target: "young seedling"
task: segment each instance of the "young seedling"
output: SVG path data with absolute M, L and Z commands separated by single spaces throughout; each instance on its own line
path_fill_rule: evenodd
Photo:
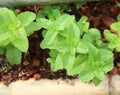
M 89 29 L 89 24 L 87 21 L 87 17 L 83 15 L 79 21 L 75 21 L 75 17 L 72 15 L 67 14 L 63 13 L 58 9 L 54 9 L 50 11 L 57 11 L 59 14 L 59 16 L 55 16 L 55 14 L 54 13 L 52 17 L 52 13 L 50 16 L 46 15 L 48 19 L 46 19 L 44 15 L 44 17 L 37 18 L 37 22 L 41 23 L 41 27 L 44 28 L 43 33 L 42 33 L 44 38 L 40 45 L 41 48 L 44 49 L 49 49 L 50 51 L 49 56 L 50 54 L 50 58 L 47 59 L 48 62 L 51 63 L 51 68 L 54 72 L 55 71 L 62 69 L 66 69 L 68 75 L 78 75 L 79 79 L 83 81 L 87 81 L 92 80 L 95 85 L 97 85 L 104 79 L 104 75 L 113 68 L 113 55 L 112 50 L 109 49 L 107 43 L 103 43 L 101 40 L 101 38 L 100 31 L 94 28 Z
M 34 13 L 30 12 L 24 12 L 20 14 L 16 15 L 15 14 L 13 11 L 7 8 L 2 8 L 1 6 L 0 11 L 0 54 L 1 54 L 5 53 L 7 60 L 12 64 L 17 64 L 21 63 L 22 52 L 27 52 L 28 48 L 28 41 L 27 36 L 31 34 L 36 30 L 38 29 L 38 26 L 32 26 L 36 22 L 32 22 L 35 20 L 36 15 Z M 31 27 L 33 28 L 32 31 L 31 29 L 30 31 Z M 39 28 L 40 30 L 40 27 Z

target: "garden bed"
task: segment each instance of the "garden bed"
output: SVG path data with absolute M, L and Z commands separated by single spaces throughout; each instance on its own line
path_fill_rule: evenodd
M 68 89 L 74 89 L 73 93 L 74 95 L 74 92 L 78 95 L 80 94 L 78 88 L 81 86 L 80 92 L 82 88 L 87 86 L 96 91 L 99 90 L 99 91 L 94 93 L 94 91 L 92 95 L 96 95 L 100 94 L 101 95 L 105 95 L 109 94 L 109 90 L 108 92 L 109 86 L 109 82 L 110 81 L 106 80 L 100 85 L 100 90 L 99 87 L 95 89 L 95 88 L 91 83 L 88 85 L 75 80 L 75 87 L 68 84 L 63 84 L 55 81 L 52 79 L 60 79 L 58 78 L 67 79 L 74 79 L 78 76 L 69 76 L 66 74 L 66 70 L 60 70 L 56 72 L 53 72 L 50 68 L 50 62 L 49 64 L 46 60 L 47 57 L 49 57 L 49 50 L 47 49 L 44 50 L 39 47 L 39 45 L 43 39 L 41 29 L 33 34 L 28 38 L 29 40 L 29 48 L 28 52 L 23 54 L 22 63 L 19 65 L 10 65 L 7 61 L 5 56 L 1 56 L 0 61 L 1 62 L 0 65 L 1 66 L 0 73 L 0 79 L 4 84 L 8 85 L 12 82 L 18 80 L 26 80 L 31 78 L 35 78 L 35 80 L 39 80 L 41 81 L 38 81 L 34 82 L 33 80 L 29 80 L 22 83 L 21 81 L 16 82 L 11 84 L 10 87 L 7 88 L 1 85 L 1 86 L 0 90 L 2 89 L 2 91 L 0 91 L 0 93 L 3 91 L 6 93 L 8 92 L 10 93 L 11 92 L 11 95 L 18 95 L 19 92 L 12 92 L 11 91 L 12 87 L 17 89 L 16 91 L 19 91 L 19 89 L 18 85 L 24 89 L 23 84 L 25 83 L 28 87 L 32 84 L 33 88 L 30 89 L 37 89 L 37 90 L 36 93 L 41 94 L 39 93 L 44 93 L 44 95 L 47 95 L 47 93 L 45 89 L 46 86 L 50 84 L 51 88 L 53 83 L 55 86 L 51 89 L 54 89 L 50 91 L 53 91 L 57 86 L 58 84 L 58 89 L 59 89 L 67 85 L 66 90 L 62 89 L 63 93 L 62 91 L 61 94 L 66 93 L 65 95 L 68 95 L 69 93 L 64 91 L 73 91 Z M 78 20 L 84 15 L 88 17 L 88 21 L 90 22 L 90 28 L 96 28 L 100 30 L 102 36 L 104 35 L 103 34 L 104 29 L 110 29 L 110 25 L 115 22 L 117 21 L 117 17 L 120 12 L 120 8 L 116 5 L 120 2 L 117 0 L 113 0 L 109 1 L 103 1 L 89 2 L 85 4 L 80 8 L 77 9 L 74 3 L 69 4 L 71 11 L 65 9 L 60 11 L 73 15 L 75 15 L 75 19 Z M 110 74 L 120 74 L 120 56 L 119 52 L 114 52 L 114 67 L 112 71 L 110 71 Z M 19 7 L 17 11 L 19 13 L 26 11 L 31 11 L 37 13 L 39 9 L 40 10 L 43 9 L 44 6 L 40 5 L 42 6 L 33 6 Z M 51 79 L 51 82 L 49 79 L 48 84 L 43 84 L 47 81 L 45 80 L 40 80 L 41 79 L 45 79 L 43 78 Z M 39 91 L 38 89 L 43 89 L 42 92 L 38 92 Z M 106 41 L 105 40 L 103 36 L 102 41 Z M 25 93 L 23 89 L 23 93 L 21 90 L 21 94 Z M 90 94 L 85 91 L 86 95 Z M 58 92 L 50 92 L 56 94 Z M 101 89 L 107 89 L 104 91 Z M 25 89 L 27 89 L 26 91 L 28 92 L 28 88 Z M 59 5 L 58 3 L 58 6 L 61 6 L 61 4 Z M 41 84 L 37 86 L 36 87 L 37 84 Z M 101 90 L 102 91 L 104 92 L 102 94 Z M 62 81 L 63 83 L 66 81 Z M 35 87 L 33 85 L 35 83 Z M 3 95 L 7 95 L 8 94 L 5 94 Z M 82 83 L 82 87 L 81 85 Z M 15 84 L 15 88 L 14 86 Z M 77 84 L 77 88 L 76 86 Z

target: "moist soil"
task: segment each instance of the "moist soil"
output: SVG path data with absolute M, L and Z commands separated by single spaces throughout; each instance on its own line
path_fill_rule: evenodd
M 29 48 L 28 52 L 23 54 L 22 63 L 19 65 L 10 65 L 7 61 L 4 55 L 0 56 L 0 81 L 4 83 L 5 85 L 9 85 L 12 82 L 18 80 L 26 80 L 30 78 L 34 78 L 36 80 L 40 80 L 41 78 L 52 79 L 59 79 L 57 78 L 66 79 L 66 78 L 73 79 L 77 77 L 78 76 L 69 76 L 67 75 L 65 70 L 60 70 L 56 72 L 51 71 L 50 66 L 50 62 L 49 64 L 46 60 L 49 56 L 49 50 L 42 50 L 39 46 L 42 40 L 43 40 L 41 30 L 39 31 L 37 31 L 27 39 L 29 39 Z M 117 16 L 120 12 L 120 7 L 116 6 L 120 1 L 118 0 L 103 0 L 99 1 L 92 1 L 85 4 L 80 8 L 78 10 L 73 3 L 69 4 L 71 11 L 69 12 L 65 10 L 61 10 L 64 12 L 68 13 L 72 15 L 75 15 L 77 21 L 78 20 L 79 20 L 81 16 L 85 15 L 86 16 L 88 17 L 88 21 L 90 22 L 90 26 L 91 28 L 93 27 L 99 29 L 101 32 L 103 42 L 104 41 L 105 41 L 103 33 L 104 29 L 110 29 L 110 25 L 115 22 L 117 21 Z M 120 53 L 116 52 L 114 52 L 114 68 L 108 73 L 113 74 L 120 74 Z M 36 13 L 44 7 L 45 6 L 27 6 L 23 7 L 19 7 L 19 12 L 27 11 L 31 11 Z

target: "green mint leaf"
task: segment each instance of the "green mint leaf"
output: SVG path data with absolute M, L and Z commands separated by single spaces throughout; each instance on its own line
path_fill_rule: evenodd
M 40 10 L 39 10 L 36 16 L 36 19 L 43 18 L 45 18 L 46 15 L 45 15 L 44 11 Z
M 25 30 L 27 34 L 27 36 L 30 36 L 32 34 L 34 34 L 32 33 L 41 29 L 41 27 L 40 23 L 34 22 L 33 22 L 31 23 L 25 27 Z
M 85 22 L 87 23 L 84 23 L 83 30 L 85 32 L 87 32 L 89 27 L 89 22 Z
M 101 67 L 105 73 L 106 73 L 111 70 L 112 70 L 114 66 L 113 61 L 109 64 L 105 64 Z
M 115 22 L 117 23 L 114 23 L 110 25 L 111 29 L 118 31 L 118 32 L 120 36 L 120 22 Z
M 10 43 L 9 38 L 9 37 L 8 33 L 0 33 L 0 46 L 5 46 Z
M 101 83 L 101 79 L 100 81 L 99 79 L 95 77 L 93 80 L 92 80 L 96 87 L 97 86 Z
M 97 40 L 95 45 L 100 48 L 102 47 L 103 48 L 107 48 L 108 50 L 108 47 L 106 43 L 102 43 L 104 42 L 101 40 Z
M 100 71 L 95 71 L 95 75 L 99 80 L 103 80 L 104 78 L 104 72 Z
M 69 37 L 70 40 L 70 38 L 73 39 L 74 43 L 76 42 L 77 44 L 80 39 L 80 31 L 77 25 L 73 23 L 70 25 L 68 25 L 70 26 L 66 28 L 66 32 L 68 32 L 67 36 L 65 37 Z
M 100 40 L 101 38 L 100 31 L 94 28 L 90 28 L 92 29 L 88 29 L 90 30 L 87 32 L 88 36 L 89 34 L 92 39 L 92 41 Z
M 120 14 L 117 15 L 117 20 L 120 21 Z
M 92 37 L 87 33 L 83 35 L 82 41 L 85 43 L 85 42 L 88 43 L 88 42 L 92 43 L 93 41 Z
M 43 38 L 47 37 L 46 36 L 47 30 L 43 30 L 42 33 Z
M 50 57 L 55 58 L 56 58 L 57 54 L 58 56 L 58 51 L 57 51 L 53 49 L 51 49 L 49 53 Z
M 46 35 L 44 39 L 41 43 L 40 47 L 41 45 L 41 48 L 45 49 L 43 48 L 48 48 L 48 46 L 52 44 L 54 41 L 58 33 L 58 31 L 47 31 Z
M 88 18 L 86 16 L 82 16 L 78 22 L 77 23 L 77 24 L 79 28 L 81 33 L 87 32 L 89 27 L 89 23 L 87 21 Z
M 56 9 L 52 10 L 53 17 L 52 15 L 50 18 L 51 19 L 55 20 L 58 19 L 61 15 L 61 14 L 60 10 Z
M 98 55 L 99 50 L 94 44 L 90 43 L 87 44 L 89 48 L 89 55 L 94 58 L 94 56 L 95 58 L 97 53 Z M 92 59 L 90 58 L 89 58 L 90 60 Z
M 65 42 L 66 40 L 66 44 L 70 49 L 70 47 L 74 48 L 73 47 L 75 48 L 79 42 L 80 38 L 80 31 L 78 27 L 75 23 L 73 23 L 70 25 L 62 31 L 59 32 L 59 34 L 66 38 Z
M 52 71 L 53 70 L 54 72 L 55 62 L 56 58 L 49 58 L 45 59 L 48 60 L 46 61 L 50 63 L 50 67 Z
M 86 59 L 87 61 L 87 56 L 81 55 L 80 55 L 76 57 L 73 65 L 71 70 L 68 72 L 66 72 L 70 75 L 74 75 L 78 74 L 86 68 L 85 64 L 87 63 Z
M 8 9 L 9 8 L 0 8 L 0 24 L 8 23 L 6 24 L 10 25 L 8 24 L 14 24 L 17 19 L 13 11 Z M 9 19 L 8 20 L 8 18 L 9 18 Z
M 17 17 L 21 22 L 22 26 L 24 26 L 24 27 L 28 25 L 35 19 L 36 15 L 32 12 L 22 12 L 24 13 L 20 13 Z
M 105 30 L 104 33 L 105 37 L 108 41 L 113 42 L 117 39 L 117 35 L 116 35 L 112 33 L 108 30 Z
M 71 16 L 67 14 L 63 14 L 61 17 L 56 20 L 56 22 L 59 26 L 57 30 L 65 30 L 63 29 L 69 26 L 69 25 L 75 21 L 75 17 L 73 16 Z M 69 23 L 68 24 L 68 22 L 69 22 Z
M 56 71 L 60 69 L 63 69 L 62 57 L 60 53 L 55 50 L 51 49 L 49 54 L 50 56 L 50 58 L 47 58 L 47 61 L 50 62 L 51 66 L 51 69 L 54 71 Z
M 49 5 L 45 6 L 45 8 L 43 10 L 45 14 L 48 18 L 48 19 L 52 20 L 56 20 L 61 14 L 60 7 L 58 6 L 52 6 Z
M 6 23 L 4 23 L 4 22 L 0 24 L 0 33 L 5 33 L 9 30 Z M 1 20 L 2 20 L 2 19 L 1 18 Z
M 86 23 L 86 22 L 88 18 L 86 16 L 82 16 L 78 22 L 85 23 Z
M 16 31 L 17 33 L 17 38 L 13 40 L 11 40 L 11 43 L 17 48 L 23 52 L 27 52 L 28 48 L 28 41 L 26 33 L 24 29 L 25 28 L 20 28 Z
M 49 46 L 50 49 L 54 49 L 58 51 L 59 52 L 63 52 L 64 53 L 68 51 L 69 51 L 69 47 L 67 45 L 66 41 L 64 39 L 60 41 L 57 41 L 57 39 L 54 40 L 56 41 L 52 42 L 54 43 Z
M 102 69 L 104 72 L 105 73 L 106 73 L 111 70 L 112 70 L 113 66 L 114 68 L 113 60 L 114 60 L 112 51 L 105 49 L 100 49 L 100 53 L 101 55 L 99 56 L 102 56 L 98 59 L 102 60 L 100 61 L 105 63 L 101 64 L 100 64 Z M 103 54 L 104 52 L 104 56 Z
M 20 64 L 21 63 L 21 59 L 22 55 L 21 51 L 14 47 L 15 46 L 9 45 L 6 50 L 6 57 L 8 61 L 12 64 Z
M 76 51 L 79 53 L 87 53 L 89 50 L 88 46 L 85 44 L 81 42 L 79 42 L 77 48 L 76 46 Z
M 65 68 L 65 70 L 66 68 L 68 75 L 71 70 L 75 60 L 75 54 L 72 54 L 69 52 L 65 53 L 64 53 L 60 56 L 62 56 L 62 60 L 64 68 Z
M 92 66 L 91 68 L 90 64 L 86 64 L 86 66 L 84 70 L 80 72 L 78 76 L 80 80 L 84 81 L 88 81 L 93 79 L 95 76 L 93 71 L 92 70 Z
M 38 22 L 41 26 L 43 28 L 51 30 L 55 30 L 56 29 L 55 25 L 56 26 L 54 22 L 44 18 L 40 18 L 38 19 L 37 20 L 37 24 Z
M 105 45 L 101 40 L 101 38 L 100 31 L 96 29 L 92 28 L 88 30 L 88 32 L 83 35 L 82 41 L 87 44 L 90 43 L 91 43 L 98 47 L 106 47 L 106 43 Z
M 62 69 L 63 69 L 63 67 L 62 58 L 60 54 L 58 54 L 55 61 L 54 68 L 53 70 L 56 71 Z
M 112 49 L 116 49 L 116 51 L 120 51 L 120 43 L 119 45 L 120 41 L 120 37 L 115 34 L 111 33 L 109 30 L 105 30 L 104 33 L 105 37 L 110 43 L 108 45 L 109 48 Z
M 70 25 L 63 30 L 59 32 L 59 34 L 65 37 L 66 37 L 66 38 L 71 36 L 71 37 L 76 39 L 77 37 L 77 40 L 80 36 L 80 31 L 78 27 L 75 23 L 71 23 Z M 69 36 L 69 34 L 70 34 L 70 35 Z

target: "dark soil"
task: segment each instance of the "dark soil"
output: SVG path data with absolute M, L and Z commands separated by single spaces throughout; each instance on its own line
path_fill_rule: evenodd
M 0 59 L 0 81 L 7 85 L 14 81 L 21 79 L 22 80 L 26 80 L 30 78 L 35 78 L 35 80 L 38 80 L 42 78 L 52 79 L 56 79 L 60 78 L 65 79 L 67 78 L 72 79 L 77 77 L 75 76 L 71 77 L 66 75 L 66 71 L 65 70 L 61 70 L 56 72 L 51 71 L 50 68 L 50 64 L 46 62 L 46 58 L 50 56 L 48 54 L 49 50 L 43 50 L 39 48 L 39 46 L 42 40 L 41 31 L 38 31 L 33 34 L 33 35 L 29 37 L 29 45 L 30 47 L 28 52 L 24 54 L 23 55 L 22 63 L 19 65 L 11 65 L 6 61 L 5 56 L 1 56 Z M 117 21 L 116 20 L 117 16 L 120 12 L 120 8 L 115 5 L 119 2 L 120 2 L 119 0 L 105 0 L 101 1 L 89 2 L 79 9 L 76 9 L 76 8 L 74 4 L 70 4 L 70 6 L 72 10 L 71 12 L 68 12 L 64 10 L 64 12 L 66 12 L 70 14 L 74 14 L 76 16 L 76 20 L 78 20 L 82 15 L 86 15 L 88 18 L 89 23 L 90 21 L 90 27 L 94 27 L 100 30 L 103 37 L 102 40 L 105 41 L 103 34 L 104 29 L 109 29 L 110 24 Z M 120 53 L 114 52 L 114 65 L 115 65 L 112 71 L 110 71 L 110 74 L 120 74 Z M 36 12 L 44 7 L 42 6 L 28 6 L 20 8 L 19 7 L 20 12 L 28 10 L 31 11 L 38 13 Z

